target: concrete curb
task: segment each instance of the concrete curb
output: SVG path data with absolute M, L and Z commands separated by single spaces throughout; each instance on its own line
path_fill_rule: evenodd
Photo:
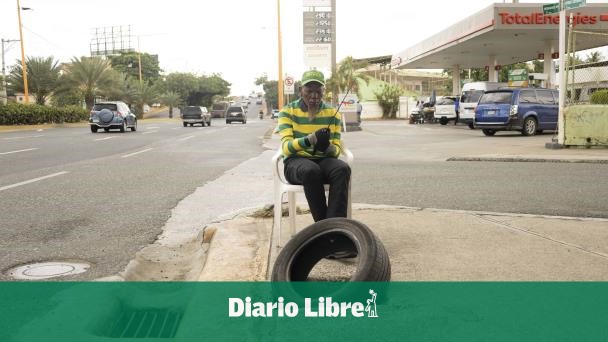
M 478 162 L 531 162 L 554 163 L 579 163 L 602 164 L 608 164 L 608 159 L 600 158 L 588 158 L 584 159 L 573 157 L 575 158 L 539 158 L 535 157 L 515 156 L 510 157 L 450 157 L 445 161 L 455 161 Z

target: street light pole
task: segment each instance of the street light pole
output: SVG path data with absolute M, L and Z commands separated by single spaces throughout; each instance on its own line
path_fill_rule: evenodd
M 29 93 L 27 75 L 27 70 L 25 62 L 24 43 L 22 31 L 21 12 L 20 1 L 18 0 L 17 1 L 18 18 L 19 26 L 20 39 L 21 51 L 21 58 L 22 70 L 24 90 L 24 100 L 25 104 L 29 104 Z
M 4 45 L 5 43 L 14 42 L 18 41 L 19 40 L 3 39 L 2 37 L 1 42 L 1 47 L 2 69 L 2 75 L 3 79 L 2 84 L 2 92 L 0 93 L 0 97 L 2 97 L 2 103 L 5 104 L 7 103 L 7 83 L 6 79 L 5 58 L 5 50 Z

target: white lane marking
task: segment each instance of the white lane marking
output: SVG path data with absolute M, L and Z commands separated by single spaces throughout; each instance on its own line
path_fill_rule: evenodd
M 31 151 L 39 149 L 37 148 L 29 148 L 31 149 L 15 150 L 17 151 L 4 152 L 0 153 L 0 155 L 4 155 L 17 153 Z
M 95 141 L 101 141 L 111 139 L 116 137 L 112 136 L 111 137 L 107 137 L 103 138 L 95 139 Z
M 3 138 L 3 140 L 12 140 L 16 139 L 33 138 L 42 137 L 45 135 L 37 135 L 33 136 L 23 136 L 13 137 Z
M 159 129 L 161 127 L 157 126 L 151 126 L 149 127 L 144 128 L 147 130 L 155 129 Z
M 70 172 L 65 171 L 61 171 L 63 172 L 60 172 L 41 177 L 36 178 L 6 186 L 2 187 L 0 187 L 0 191 L 2 191 L 16 187 L 36 182 L 42 180 L 58 176 L 69 173 Z
M 153 149 L 151 148 L 150 148 L 140 151 L 125 155 L 124 155 L 120 158 L 125 158 L 133 156 L 139 154 L 147 152 Z
M 185 141 L 189 139 L 196 137 L 194 136 L 188 136 L 186 137 L 178 140 L 181 141 Z
M 145 132 L 141 134 L 147 134 L 156 133 L 159 131 L 148 131 L 150 132 Z

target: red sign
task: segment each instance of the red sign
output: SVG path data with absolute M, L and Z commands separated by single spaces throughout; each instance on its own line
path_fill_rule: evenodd
M 485 67 L 485 71 L 489 71 L 489 66 L 486 65 Z
M 558 59 L 559 57 L 559 52 L 556 52 L 552 53 L 551 57 L 553 58 L 551 59 Z
M 544 60 L 544 53 L 540 53 L 539 52 L 538 57 L 537 59 L 542 60 Z
M 494 70 L 501 70 L 502 66 L 500 65 L 496 65 L 494 68 Z
M 504 25 L 536 25 L 559 24 L 559 15 L 546 15 L 540 12 L 528 14 L 512 13 L 501 12 L 499 14 L 501 18 L 501 23 Z M 586 24 L 594 25 L 599 21 L 604 21 L 605 15 L 598 16 L 594 15 L 584 15 L 579 13 L 573 17 L 573 25 Z M 569 23 L 571 18 L 567 17 Z

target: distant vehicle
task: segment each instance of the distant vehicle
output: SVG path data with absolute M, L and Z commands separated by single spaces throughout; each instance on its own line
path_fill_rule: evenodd
M 449 120 L 455 120 L 457 116 L 455 106 L 455 97 L 447 96 L 438 97 L 436 101 L 434 115 L 435 120 L 439 120 L 439 122 L 443 125 L 447 124 Z
M 227 110 L 229 106 L 229 102 L 220 101 L 222 102 L 217 102 L 212 106 L 211 113 L 212 118 L 224 118 L 226 114 L 226 110 Z
M 462 90 L 459 107 L 459 122 L 465 123 L 469 124 L 469 128 L 473 129 L 473 120 L 475 116 L 475 108 L 480 98 L 485 91 L 496 90 L 502 87 L 507 87 L 508 83 L 498 82 L 471 82 L 463 85 Z
M 119 101 L 110 101 L 106 102 L 99 102 L 94 105 L 91 111 L 89 120 L 91 132 L 96 133 L 99 128 L 103 128 L 107 133 L 111 129 L 119 129 L 123 134 L 128 127 L 133 131 L 137 131 L 137 118 L 130 110 L 126 103 Z
M 191 127 L 195 124 L 201 124 L 202 128 L 206 125 L 211 127 L 211 115 L 208 111 L 206 107 L 198 106 L 186 106 L 181 112 L 181 116 L 183 124 L 183 127 L 185 127 L 189 124 Z
M 504 89 L 486 92 L 482 95 L 476 108 L 474 124 L 475 128 L 481 128 L 483 133 L 487 136 L 493 136 L 497 131 L 508 130 L 516 130 L 527 136 L 532 136 L 545 130 L 556 130 L 558 119 L 558 91 L 550 89 L 517 88 L 515 89 Z
M 226 124 L 230 124 L 235 121 L 239 121 L 243 124 L 246 124 L 247 120 L 246 112 L 244 108 L 240 106 L 230 106 L 226 112 Z
M 271 118 L 273 119 L 278 118 L 279 114 L 279 110 L 277 109 L 272 109 Z
M 246 100 L 242 100 L 244 101 L 241 101 L 241 106 L 245 108 L 247 108 L 249 103 L 250 102 Z
M 256 105 L 262 105 L 262 98 L 258 97 L 256 100 Z

